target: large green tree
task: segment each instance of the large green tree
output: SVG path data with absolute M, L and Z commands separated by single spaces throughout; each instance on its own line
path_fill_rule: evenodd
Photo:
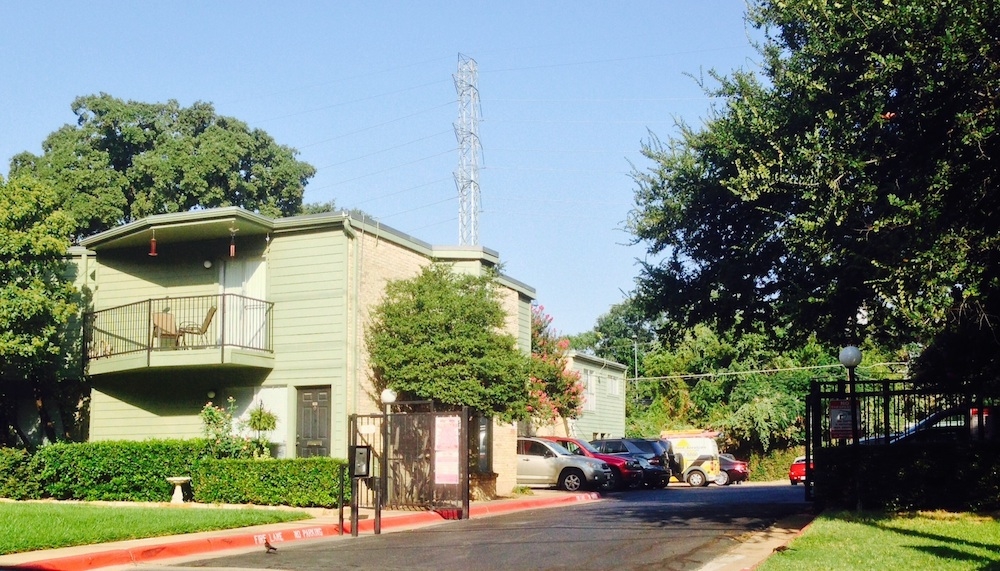
M 43 436 L 51 441 L 62 439 L 66 434 L 80 395 L 79 387 L 58 386 L 60 381 L 79 381 L 79 363 L 66 348 L 73 341 L 64 337 L 77 313 L 76 291 L 67 280 L 66 254 L 74 221 L 60 210 L 56 192 L 43 182 L 27 178 L 13 178 L 7 183 L 0 176 L 0 446 L 30 446 L 39 440 L 28 435 L 40 426 Z M 31 401 L 38 417 L 22 426 L 18 404 Z M 67 413 L 62 423 L 56 423 L 61 412 Z M 66 372 L 75 362 L 77 374 Z
M 66 125 L 49 135 L 43 143 L 40 157 L 26 152 L 11 159 L 11 175 L 31 174 L 55 186 L 62 206 L 77 220 L 76 235 L 92 234 L 148 215 L 227 206 L 238 206 L 269 216 L 293 215 L 300 211 L 305 185 L 315 173 L 314 167 L 295 159 L 296 150 L 276 143 L 264 130 L 252 129 L 239 120 L 217 114 L 211 104 L 200 102 L 182 108 L 177 101 L 154 103 L 124 101 L 103 93 L 77 98 L 72 105 L 77 125 Z
M 529 357 L 517 348 L 516 339 L 504 331 L 505 315 L 495 274 L 476 276 L 458 273 L 448 264 L 426 265 L 415 278 L 393 281 L 387 285 L 384 299 L 372 312 L 366 338 L 375 391 L 390 387 L 402 395 L 402 400 L 432 400 L 443 406 L 466 406 L 486 414 L 507 420 L 527 418 Z
M 821 341 L 835 345 L 873 337 L 898 345 L 914 339 L 929 347 L 921 365 L 937 379 L 988 381 L 1000 378 L 1000 342 L 994 328 L 1000 311 L 1000 193 L 997 188 L 1000 111 L 1000 7 L 993 0 L 866 0 L 838 3 L 815 0 L 773 0 L 753 3 L 747 20 L 763 32 L 760 69 L 715 76 L 718 86 L 708 90 L 721 101 L 700 131 L 683 125 L 678 136 L 664 143 L 652 136 L 642 150 L 654 166 L 636 174 L 636 208 L 630 225 L 638 241 L 647 243 L 654 260 L 644 267 L 640 280 L 640 295 L 649 313 L 665 316 L 666 328 L 677 335 L 698 322 L 717 322 L 722 330 L 764 328 L 790 344 L 816 333 Z M 978 359 L 944 347 L 974 349 Z

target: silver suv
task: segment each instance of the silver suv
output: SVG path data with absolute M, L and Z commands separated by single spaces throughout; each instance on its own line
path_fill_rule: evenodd
M 569 491 L 577 491 L 586 487 L 598 488 L 610 481 L 612 472 L 608 464 L 603 461 L 573 454 L 558 443 L 538 438 L 520 437 L 517 443 L 517 485 L 556 487 Z

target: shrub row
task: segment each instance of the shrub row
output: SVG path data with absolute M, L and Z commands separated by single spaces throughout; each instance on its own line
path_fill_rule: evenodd
M 855 508 L 859 499 L 864 509 L 911 510 L 993 511 L 1000 508 L 1000 442 L 955 442 L 951 443 L 925 443 L 887 446 L 881 445 L 860 446 L 855 449 L 849 446 L 820 450 L 815 459 L 815 485 L 816 499 L 824 507 L 838 507 Z
M 219 460 L 209 457 L 207 442 L 202 439 L 183 440 L 111 441 L 84 443 L 62 443 L 41 447 L 32 455 L 20 449 L 0 448 L 0 497 L 15 499 L 59 499 L 152 502 L 170 501 L 174 487 L 165 478 L 173 476 L 191 476 L 194 498 L 200 502 L 250 503 L 263 505 L 330 506 L 337 504 L 342 461 L 328 458 L 281 460 Z
M 202 503 L 250 503 L 264 505 L 288 505 L 298 507 L 336 507 L 339 500 L 343 461 L 330 458 L 305 458 L 301 459 L 280 459 L 206 460 L 199 463 L 192 474 L 192 488 L 195 501 Z M 349 480 L 345 477 L 343 493 L 346 501 L 350 494 Z

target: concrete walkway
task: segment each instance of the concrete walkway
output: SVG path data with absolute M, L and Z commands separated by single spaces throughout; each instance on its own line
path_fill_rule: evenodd
M 145 567 L 155 563 L 167 564 L 171 560 L 180 560 L 227 550 L 278 547 L 286 543 L 351 534 L 349 511 L 345 510 L 343 534 L 341 530 L 339 514 L 336 509 L 294 508 L 312 514 L 312 519 L 251 527 L 64 548 L 0 556 L 0 570 L 40 570 L 81 571 L 95 569 L 124 569 Z M 804 514 L 779 522 L 767 531 L 754 534 L 728 553 L 703 567 L 701 571 L 740 571 L 752 569 L 777 549 L 785 545 L 810 523 L 813 518 Z M 597 492 L 569 493 L 552 490 L 535 490 L 531 496 L 472 502 L 470 506 L 470 518 L 478 518 L 517 511 L 563 506 L 576 503 L 601 500 Z M 381 528 L 382 533 L 444 523 L 450 520 L 435 512 L 382 511 Z M 374 534 L 374 519 L 372 511 L 359 514 L 358 535 Z M 170 509 L 179 509 L 166 503 L 160 504 Z

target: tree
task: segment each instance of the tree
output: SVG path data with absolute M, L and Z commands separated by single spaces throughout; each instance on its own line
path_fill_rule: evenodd
M 165 104 L 124 101 L 104 93 L 76 98 L 71 107 L 78 124 L 64 126 L 46 137 L 40 157 L 26 152 L 11 159 L 11 175 L 31 174 L 53 185 L 58 191 L 61 206 L 76 218 L 76 235 L 85 236 L 149 215 L 226 206 L 239 206 L 269 216 L 293 215 L 299 212 L 306 183 L 315 173 L 314 167 L 295 159 L 296 150 L 276 143 L 268 134 L 233 118 L 215 114 L 212 104 L 197 102 L 185 109 L 172 99 Z
M 456 273 L 448 264 L 432 264 L 424 267 L 419 275 L 411 279 L 392 281 L 387 286 L 384 300 L 373 310 L 366 338 L 376 393 L 389 386 L 408 399 L 429 399 L 447 407 L 465 406 L 505 420 L 521 419 L 527 416 L 529 357 L 517 349 L 515 337 L 503 332 L 505 314 L 501 304 L 495 274 L 476 276 Z
M 900 0 L 830 3 L 811 0 L 760 1 L 750 8 L 749 22 L 763 31 L 761 77 L 746 71 L 714 76 L 720 86 L 708 91 L 722 100 L 700 132 L 683 125 L 678 137 L 663 144 L 653 135 L 642 151 L 654 164 L 646 172 L 635 172 L 637 208 L 630 223 L 635 236 L 658 258 L 643 267 L 638 291 L 646 311 L 664 317 L 665 334 L 678 335 L 695 323 L 710 322 L 747 331 L 764 324 L 775 340 L 793 345 L 815 333 L 821 341 L 835 346 L 870 338 L 897 346 L 914 339 L 933 348 L 938 342 L 982 348 L 995 355 L 1000 344 L 993 328 L 1000 311 L 1000 235 L 998 176 L 1000 53 L 1000 12 L 993 1 L 939 2 Z M 937 359 L 937 373 L 965 380 L 991 380 L 1000 377 L 996 359 L 979 359 L 975 370 L 943 351 L 925 351 L 926 359 Z
M 570 337 L 570 345 L 575 350 L 589 352 L 599 357 L 626 365 L 630 376 L 635 377 L 642 376 L 642 354 L 653 345 L 656 335 L 653 324 L 649 321 L 643 312 L 643 308 L 635 298 L 628 298 L 623 302 L 613 305 L 608 312 L 600 316 L 592 330 Z
M 578 418 L 582 410 L 584 395 L 579 372 L 569 370 L 567 352 L 569 348 L 569 339 L 558 336 L 551 326 L 552 317 L 544 312 L 544 306 L 536 305 L 531 308 L 531 366 L 529 392 L 529 412 L 533 418 L 545 422 L 552 422 L 558 418 L 567 419 Z
M 7 184 L 0 176 L 0 446 L 30 446 L 34 441 L 17 419 L 17 404 L 29 399 L 35 406 L 42 433 L 50 442 L 66 437 L 66 433 L 59 433 L 51 411 L 66 411 L 58 402 L 60 396 L 68 398 L 71 411 L 79 402 L 79 391 L 60 385 L 60 380 L 79 381 L 79 375 L 67 372 L 67 366 L 75 362 L 67 348 L 69 324 L 77 314 L 76 291 L 67 280 L 66 252 L 74 221 L 59 209 L 55 191 L 45 184 L 31 178 L 12 178 Z M 63 418 L 63 427 L 69 425 L 68 418 Z

